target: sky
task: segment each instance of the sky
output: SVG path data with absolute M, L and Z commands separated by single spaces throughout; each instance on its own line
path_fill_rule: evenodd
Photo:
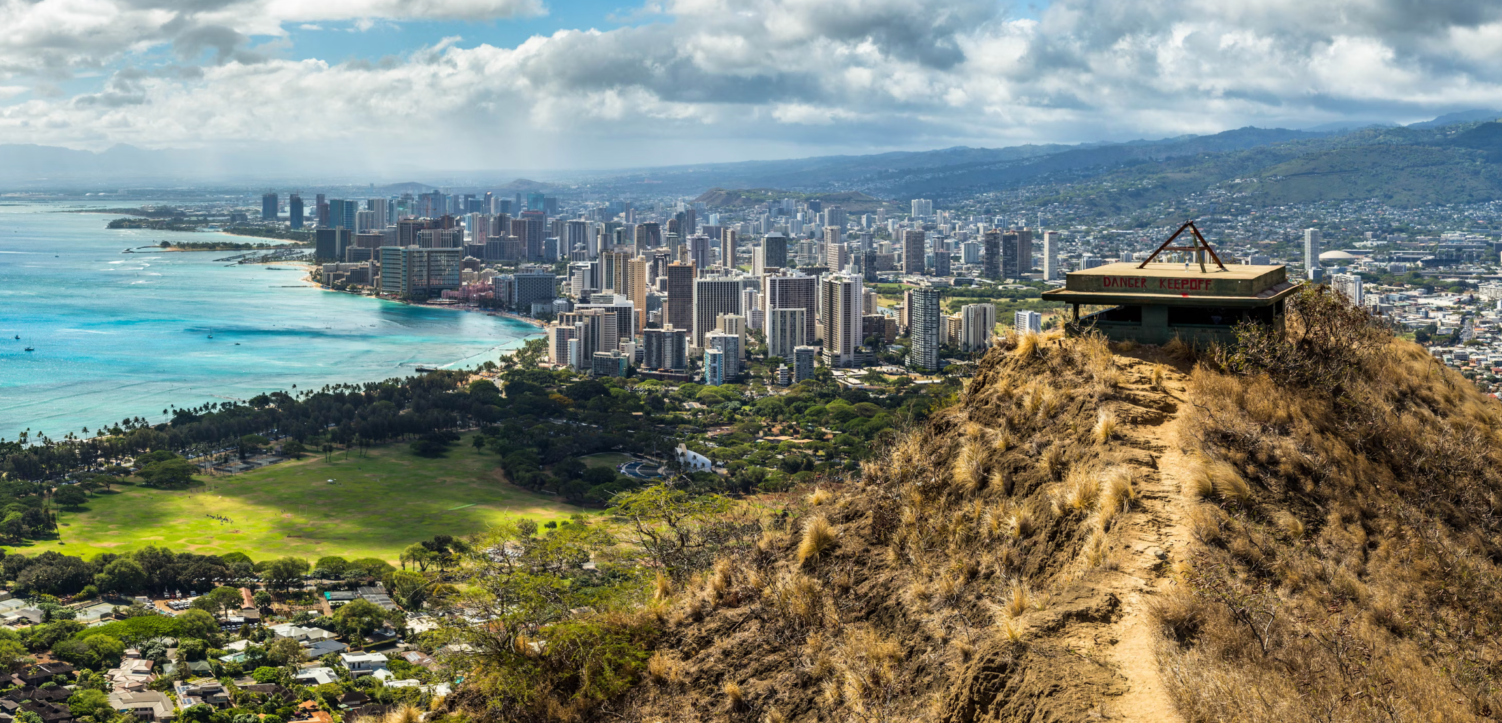
M 348 168 L 599 169 L 971 146 L 1160 138 L 1250 126 L 1300 128 L 1345 121 L 1413 122 L 1456 110 L 1502 107 L 1502 2 L 1471 0 L 1059 0 L 1043 3 L 981 0 L 547 0 L 0 0 L 0 143 L 31 143 L 99 151 L 121 143 L 147 149 L 189 149 Z

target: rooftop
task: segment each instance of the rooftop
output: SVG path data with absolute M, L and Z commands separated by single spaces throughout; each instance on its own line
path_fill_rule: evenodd
M 1043 299 L 1086 304 L 1132 304 L 1201 305 L 1212 298 L 1219 305 L 1259 306 L 1272 303 L 1296 288 L 1298 284 L 1288 281 L 1286 267 L 1281 265 L 1229 265 L 1223 268 L 1208 264 L 1203 271 L 1198 264 L 1151 263 L 1139 268 L 1137 263 L 1117 263 L 1068 273 L 1064 288 L 1042 292 Z

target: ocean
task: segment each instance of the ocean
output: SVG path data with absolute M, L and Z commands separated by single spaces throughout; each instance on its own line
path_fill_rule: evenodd
M 218 234 L 105 229 L 114 215 L 58 212 L 80 204 L 0 204 L 0 438 L 15 439 L 23 429 L 55 438 L 137 417 L 160 423 L 168 406 L 191 407 L 214 401 L 244 400 L 263 392 L 321 387 L 326 384 L 366 382 L 413 374 L 416 366 L 471 367 L 499 357 L 539 331 L 525 322 L 450 309 L 426 308 L 323 290 L 304 284 L 305 266 L 239 265 L 221 260 L 238 252 L 121 253 L 126 249 L 173 241 L 210 241 L 227 237 Z

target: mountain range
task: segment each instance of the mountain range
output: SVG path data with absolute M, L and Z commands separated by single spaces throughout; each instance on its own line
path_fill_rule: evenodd
M 1229 188 L 1249 205 L 1374 198 L 1396 206 L 1502 199 L 1502 125 L 1498 111 L 1472 109 L 1405 126 L 1363 124 L 1298 130 L 1245 127 L 1211 135 L 1111 143 L 1026 145 L 1001 148 L 958 147 L 926 151 L 692 165 L 557 175 L 548 183 L 515 179 L 497 186 L 491 179 L 396 184 L 382 188 L 513 191 L 544 190 L 565 195 L 574 184 L 596 195 L 695 195 L 715 206 L 790 195 L 808 198 L 848 194 L 844 201 L 874 208 L 880 200 L 901 202 L 919 197 L 947 200 L 988 192 L 1025 189 L 1034 200 L 1072 204 L 1110 212 L 1181 197 L 1215 187 Z M 62 188 L 96 184 L 274 182 L 277 159 L 185 150 L 145 150 L 121 145 L 100 153 L 34 145 L 0 145 L 0 187 Z

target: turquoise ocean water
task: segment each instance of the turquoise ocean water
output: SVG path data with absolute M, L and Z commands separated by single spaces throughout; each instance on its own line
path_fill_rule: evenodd
M 455 310 L 418 307 L 326 291 L 302 284 L 302 266 L 235 265 L 217 261 L 235 252 L 121 253 L 125 249 L 178 239 L 206 241 L 224 237 L 217 234 L 105 229 L 112 215 L 56 213 L 79 204 L 0 205 L 0 437 L 13 439 L 25 428 L 54 437 L 139 416 L 159 423 L 167 406 L 191 407 L 212 401 L 245 399 L 267 390 L 316 388 L 328 383 L 370 381 L 412 374 L 416 366 L 474 366 L 517 347 L 537 330 L 522 322 Z

